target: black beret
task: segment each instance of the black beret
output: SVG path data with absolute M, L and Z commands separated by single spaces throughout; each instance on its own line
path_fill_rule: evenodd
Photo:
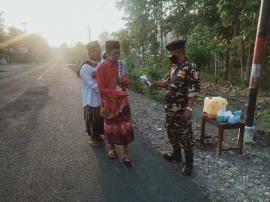
M 90 53 L 93 49 L 97 48 L 100 48 L 99 42 L 96 40 L 94 41 L 89 42 L 86 46 L 87 49 Z
M 106 46 L 106 52 L 111 51 L 113 49 L 120 49 L 120 45 L 119 41 L 115 40 L 108 40 L 110 41 L 106 41 L 105 48 Z
M 172 51 L 178 49 L 185 48 L 186 40 L 180 39 L 182 40 L 176 40 L 171 42 L 166 46 L 167 50 Z

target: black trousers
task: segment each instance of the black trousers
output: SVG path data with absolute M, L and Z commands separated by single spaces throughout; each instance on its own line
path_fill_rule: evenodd
M 103 119 L 100 115 L 100 107 L 91 107 L 87 105 L 87 106 L 84 107 L 84 116 L 86 131 L 91 138 L 96 139 L 102 134 L 104 134 L 104 123 Z

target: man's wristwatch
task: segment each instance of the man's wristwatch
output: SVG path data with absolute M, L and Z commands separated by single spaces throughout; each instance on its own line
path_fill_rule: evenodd
M 192 108 L 187 106 L 186 109 L 192 112 Z

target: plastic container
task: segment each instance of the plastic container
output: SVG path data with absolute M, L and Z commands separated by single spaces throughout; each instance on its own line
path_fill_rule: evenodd
M 226 111 L 225 114 L 225 122 L 228 122 L 229 117 L 233 114 L 232 113 L 231 111 Z
M 237 111 L 235 112 L 229 116 L 228 121 L 229 124 L 235 124 L 240 122 L 241 118 L 241 111 Z
M 226 122 L 226 110 L 224 106 L 222 106 L 222 107 L 218 112 L 216 118 L 217 121 L 222 122 Z
M 203 112 L 206 113 L 209 118 L 216 118 L 218 111 L 223 107 L 225 111 L 228 105 L 227 99 L 220 97 L 205 97 L 204 101 L 204 105 Z

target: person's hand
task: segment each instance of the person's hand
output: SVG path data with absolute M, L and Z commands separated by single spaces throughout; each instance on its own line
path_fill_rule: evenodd
M 122 79 L 118 77 L 116 79 L 116 83 L 119 84 L 122 82 Z
M 145 85 L 151 86 L 151 82 L 150 81 L 147 77 L 146 75 L 142 75 L 141 77 L 140 75 L 140 79 L 143 83 Z
M 192 111 L 188 109 L 186 109 L 184 113 L 184 116 L 186 120 L 191 120 L 192 116 Z

